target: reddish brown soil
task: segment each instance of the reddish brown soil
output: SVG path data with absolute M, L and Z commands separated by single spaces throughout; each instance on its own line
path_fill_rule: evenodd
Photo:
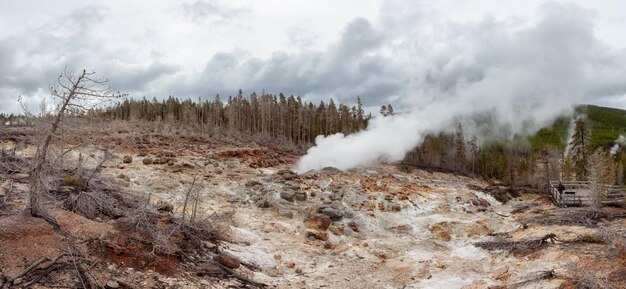
M 61 254 L 62 251 L 68 249 L 68 245 L 64 238 L 54 232 L 52 226 L 42 219 L 24 216 L 11 216 L 11 217 L 0 218 L 0 268 L 4 268 L 9 275 L 14 275 L 20 272 L 25 266 L 42 257 L 47 257 L 51 259 Z

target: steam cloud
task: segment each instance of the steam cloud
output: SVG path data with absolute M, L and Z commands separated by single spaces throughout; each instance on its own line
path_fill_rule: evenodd
M 620 135 L 618 139 L 615 141 L 615 145 L 611 148 L 610 153 L 612 155 L 614 155 L 619 151 L 620 147 L 626 146 L 626 136 L 622 135 Z
M 399 161 L 410 150 L 421 143 L 427 134 L 454 128 L 456 122 L 462 122 L 467 132 L 485 138 L 509 138 L 516 134 L 530 134 L 551 123 L 558 116 L 573 112 L 574 106 L 599 93 L 595 82 L 597 70 L 613 79 L 617 79 L 621 69 L 612 62 L 603 61 L 608 55 L 623 63 L 626 57 L 622 50 L 618 53 L 608 47 L 595 37 L 589 12 L 571 5 L 549 5 L 543 7 L 543 17 L 535 24 L 509 30 L 494 24 L 492 19 L 481 23 L 481 32 L 476 34 L 477 27 L 455 27 L 439 42 L 433 42 L 430 49 L 416 49 L 416 58 L 429 60 L 422 69 L 417 69 L 412 80 L 411 95 L 402 98 L 411 113 L 390 117 L 375 117 L 366 131 L 351 135 L 338 134 L 316 138 L 316 143 L 298 163 L 296 170 L 301 172 L 331 166 L 344 170 L 381 161 Z

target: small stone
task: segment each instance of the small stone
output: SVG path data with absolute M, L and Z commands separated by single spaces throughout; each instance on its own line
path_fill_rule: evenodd
M 153 162 L 152 158 L 148 157 L 145 157 L 142 161 L 144 165 L 149 165 L 153 163 Z
M 228 253 L 224 252 L 223 253 L 216 255 L 213 259 L 219 263 L 227 267 L 232 269 L 236 269 L 240 267 L 240 260 L 236 257 Z
M 335 246 L 332 242 L 328 241 L 327 240 L 324 244 L 324 248 L 328 250 L 331 250 L 335 248 Z
M 293 262 L 289 262 L 287 266 L 289 268 L 293 268 L 297 265 Z
M 206 280 L 201 280 L 200 283 L 201 285 L 206 286 L 210 286 L 210 283 Z
M 108 280 L 105 286 L 105 288 L 109 289 L 113 289 L 120 288 L 119 283 L 117 281 L 113 280 Z
M 266 269 L 266 272 L 268 276 L 273 277 L 277 277 L 279 276 L 279 272 L 278 269 L 274 268 L 270 268 Z
M 329 207 L 323 207 L 319 209 L 318 212 L 325 215 L 329 217 L 333 220 L 336 221 L 342 219 L 344 214 L 340 211 L 336 209 Z
M 313 240 L 317 239 L 318 240 L 326 241 L 330 238 L 329 237 L 328 233 L 324 231 L 312 230 L 306 230 L 306 237 L 311 240 L 312 239 Z
M 291 202 L 295 199 L 296 193 L 292 191 L 284 191 L 280 193 L 281 198 Z
M 274 259 L 279 260 L 283 259 L 281 258 L 283 257 L 279 254 L 275 254 L 274 257 Z
M 129 164 L 127 163 L 132 163 L 132 156 L 128 155 L 126 155 L 125 157 L 124 155 L 123 162 L 124 163 Z
M 283 217 L 290 218 L 290 219 L 293 218 L 294 214 L 291 210 L 286 209 L 282 208 L 278 208 L 278 214 Z
M 332 221 L 331 220 L 327 215 L 321 214 L 314 214 L 310 216 L 304 221 L 306 227 L 310 229 L 314 229 L 324 231 L 326 231 L 330 225 Z
M 295 200 L 300 201 L 305 201 L 307 200 L 307 196 L 306 192 L 297 192 L 295 195 Z
M 294 271 L 298 274 L 302 274 L 303 270 L 300 268 L 298 268 Z

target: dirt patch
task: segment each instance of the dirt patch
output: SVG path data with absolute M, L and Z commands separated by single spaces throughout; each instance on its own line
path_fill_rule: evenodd
M 75 213 L 64 211 L 59 211 L 55 216 L 55 217 L 61 228 L 63 230 L 70 233 L 75 236 L 86 239 L 100 238 L 100 235 L 113 233 L 115 230 L 112 224 L 93 221 Z
M 174 236 L 167 240 L 163 240 L 163 244 L 157 244 L 153 237 L 144 232 L 142 232 L 135 227 L 130 219 L 124 218 L 117 222 L 115 226 L 115 230 L 104 235 L 100 238 L 90 243 L 91 249 L 99 253 L 102 259 L 111 261 L 120 265 L 142 270 L 151 270 L 169 276 L 174 276 L 178 274 L 180 270 L 180 263 L 175 254 L 177 250 L 176 243 L 180 237 Z
M 0 219 L 0 268 L 4 268 L 9 275 L 15 274 L 22 270 L 25 265 L 33 261 L 42 257 L 47 257 L 51 259 L 58 255 L 64 250 L 68 249 L 65 239 L 54 232 L 52 226 L 42 219 L 24 216 L 12 216 Z
M 223 159 L 230 158 L 238 158 L 248 163 L 249 167 L 254 168 L 261 168 L 276 167 L 282 164 L 290 164 L 294 161 L 283 151 L 274 147 L 268 147 L 270 148 L 228 150 L 218 153 L 218 157 Z

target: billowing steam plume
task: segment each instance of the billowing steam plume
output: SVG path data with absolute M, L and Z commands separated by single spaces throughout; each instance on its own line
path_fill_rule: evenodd
M 615 145 L 611 148 L 610 153 L 611 155 L 615 155 L 619 150 L 621 147 L 626 146 L 626 136 L 622 135 L 620 135 L 618 139 L 615 141 Z
M 410 149 L 422 143 L 426 134 L 455 129 L 455 122 L 462 122 L 467 133 L 484 138 L 510 138 L 515 135 L 531 134 L 554 121 L 556 117 L 573 111 L 573 106 L 586 102 L 585 98 L 599 93 L 595 84 L 597 73 L 589 69 L 595 67 L 604 74 L 615 76 L 621 70 L 609 62 L 601 61 L 607 47 L 595 38 L 590 16 L 576 7 L 547 7 L 544 17 L 536 24 L 509 31 L 502 31 L 497 28 L 480 34 L 470 28 L 453 32 L 468 33 L 467 38 L 461 34 L 449 39 L 442 35 L 442 42 L 433 42 L 431 49 L 417 49 L 414 58 L 426 60 L 414 72 L 411 87 L 398 102 L 411 112 L 393 117 L 377 117 L 372 120 L 367 130 L 348 136 L 340 134 L 317 138 L 316 143 L 299 162 L 296 169 L 301 172 L 331 166 L 341 169 L 348 169 L 382 161 L 400 161 Z M 614 55 L 621 62 L 626 60 L 626 55 Z M 429 44 L 422 43 L 414 47 L 422 47 Z

